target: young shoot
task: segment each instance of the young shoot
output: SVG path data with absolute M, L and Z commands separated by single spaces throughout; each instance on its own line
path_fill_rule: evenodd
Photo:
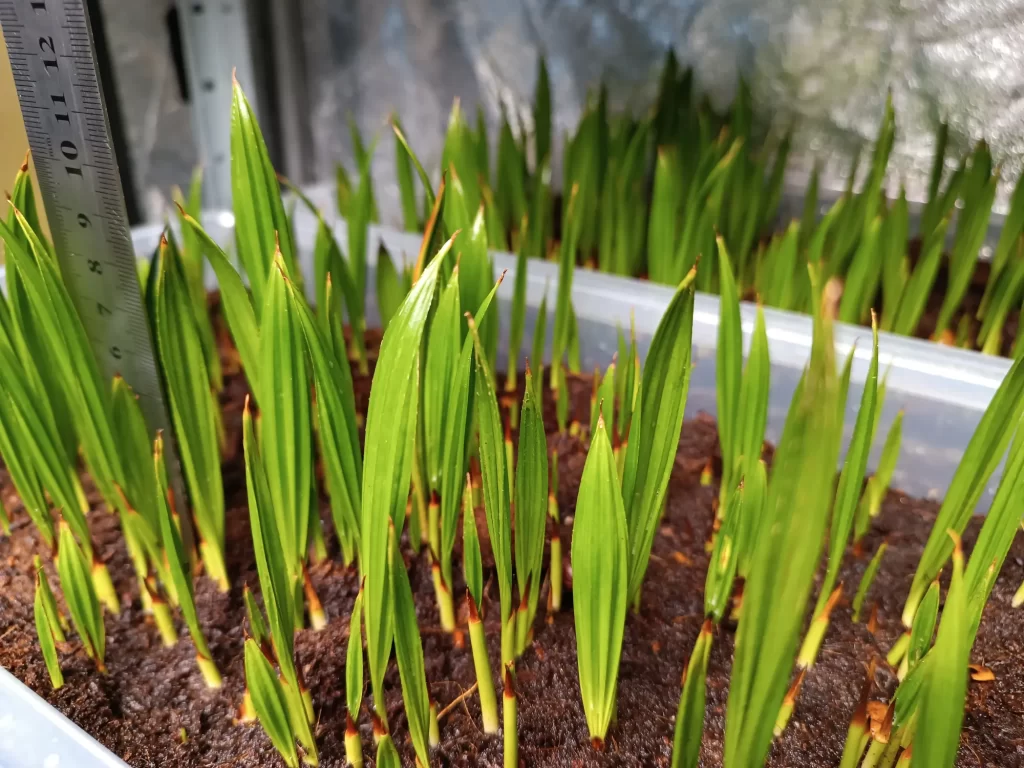
M 628 534 L 625 509 L 620 491 L 617 471 L 604 419 L 599 416 L 596 433 L 593 437 L 581 480 L 573 529 L 572 546 L 574 614 L 581 695 L 591 739 L 595 749 L 602 749 L 615 709 L 619 665 L 628 599 Z

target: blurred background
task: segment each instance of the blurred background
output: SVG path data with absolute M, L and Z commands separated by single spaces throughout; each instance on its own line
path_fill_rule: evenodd
M 605 81 L 613 107 L 643 110 L 652 101 L 666 50 L 671 47 L 715 101 L 728 102 L 741 74 L 750 80 L 762 129 L 770 136 L 797 126 L 790 175 L 798 184 L 816 161 L 824 164 L 823 187 L 839 189 L 855 148 L 873 141 L 888 89 L 893 91 L 898 133 L 888 181 L 893 188 L 904 180 L 910 199 L 921 199 L 931 156 L 935 126 L 940 118 L 950 121 L 950 163 L 978 139 L 987 139 L 1003 172 L 1002 203 L 1024 160 L 1024 0 L 195 0 L 87 0 L 109 63 L 106 90 L 124 147 L 120 153 L 130 211 L 135 221 L 161 219 L 173 185 L 184 185 L 197 162 L 206 167 L 208 206 L 228 205 L 227 155 L 231 73 L 235 67 L 261 119 L 276 165 L 297 182 L 331 180 L 335 162 L 353 163 L 347 120 L 353 120 L 366 135 L 381 134 L 375 166 L 384 219 L 397 210 L 392 141 L 382 130 L 390 113 L 398 113 L 425 163 L 436 165 L 451 101 L 458 96 L 471 115 L 479 105 L 487 121 L 496 126 L 502 106 L 528 130 L 538 55 L 545 54 L 551 74 L 556 131 L 574 127 L 589 91 Z M 0 176 L 11 180 L 24 154 L 25 141 L 6 57 L 0 58 Z

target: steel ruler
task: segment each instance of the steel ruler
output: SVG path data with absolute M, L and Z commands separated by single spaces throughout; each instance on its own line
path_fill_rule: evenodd
M 49 226 L 65 282 L 75 304 L 102 370 L 110 378 L 119 373 L 136 393 L 149 428 L 165 431 L 170 452 L 169 470 L 178 475 L 170 427 L 147 317 L 138 282 L 135 254 L 97 66 L 88 13 L 83 0 L 0 0 L 0 19 Z

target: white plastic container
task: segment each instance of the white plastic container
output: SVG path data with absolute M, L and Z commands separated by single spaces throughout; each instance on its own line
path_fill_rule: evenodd
M 875 448 L 876 456 L 896 410 L 905 410 L 902 450 L 892 484 L 915 496 L 941 497 L 983 412 L 1008 369 L 1010 361 L 889 334 L 880 334 L 880 369 L 888 372 L 888 393 Z M 124 768 L 125 764 L 4 670 L 0 670 L 0 768 Z M 617 325 L 628 331 L 632 312 L 641 354 L 645 354 L 662 315 L 674 292 L 668 287 L 577 268 L 572 293 L 578 322 L 583 368 L 606 367 L 617 347 Z M 772 368 L 768 439 L 778 439 L 795 385 L 809 357 L 812 327 L 808 316 L 768 309 L 765 313 Z M 687 416 L 715 410 L 714 359 L 718 327 L 718 297 L 698 293 L 693 326 L 693 371 L 687 405 Z M 840 359 L 856 346 L 846 420 L 847 430 L 851 430 L 870 359 L 870 332 L 865 328 L 838 324 L 835 348 Z M 383 242 L 394 260 L 413 259 L 419 250 L 420 237 L 375 226 L 369 239 L 367 306 L 369 325 L 376 322 L 375 270 L 378 242 Z M 557 289 L 557 264 L 531 259 L 527 278 L 527 311 L 524 345 L 532 338 L 538 307 L 546 291 L 552 309 Z M 508 253 L 494 253 L 495 270 L 510 270 L 498 293 L 502 327 L 507 328 L 516 258 Z M 305 270 L 309 265 L 317 224 L 313 216 L 300 208 L 296 216 L 296 235 Z M 203 222 L 214 239 L 226 244 L 233 243 L 233 215 L 225 212 L 206 214 Z M 138 257 L 148 257 L 159 244 L 160 227 L 146 227 L 132 233 Z M 741 307 L 745 338 L 748 342 L 757 308 L 746 303 Z M 331 193 L 321 188 L 312 195 L 327 213 L 335 210 Z M 978 508 L 989 507 L 998 479 L 996 474 Z M 336 233 L 343 250 L 347 244 L 344 221 L 336 224 Z M 507 345 L 498 355 L 501 367 L 507 360 Z

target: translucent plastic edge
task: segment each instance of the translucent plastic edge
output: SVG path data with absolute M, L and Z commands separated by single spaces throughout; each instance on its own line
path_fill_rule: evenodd
M 983 412 L 1012 364 L 1009 359 L 941 345 L 935 342 L 883 332 L 879 334 L 879 370 L 888 372 L 888 391 Z M 577 267 L 574 273 L 572 296 L 577 317 L 614 327 L 618 324 L 628 329 L 632 310 L 635 315 L 637 331 L 653 334 L 674 292 L 672 287 Z M 772 365 L 801 370 L 810 358 L 811 322 L 807 315 L 765 307 L 764 312 Z M 856 346 L 852 382 L 863 384 L 870 362 L 870 328 L 838 322 L 835 327 L 835 346 L 838 354 L 845 355 Z M 718 331 L 719 301 L 716 295 L 697 293 L 692 343 L 703 352 L 715 349 Z M 547 289 L 551 303 L 558 285 L 558 264 L 531 258 L 527 278 L 527 305 L 537 307 Z M 371 244 L 378 237 L 393 255 L 415 258 L 422 240 L 418 234 L 399 232 L 391 227 L 371 227 Z M 314 217 L 304 211 L 297 211 L 295 231 L 302 251 L 311 251 L 316 224 Z M 334 211 L 334 190 L 319 185 L 310 190 L 310 198 L 324 211 Z M 753 303 L 742 302 L 741 309 L 745 342 L 749 341 L 758 308 Z M 493 252 L 496 269 L 514 274 L 516 256 L 506 252 Z M 511 298 L 513 281 L 506 278 L 498 295 Z M 340 242 L 345 243 L 346 223 L 339 220 L 334 226 Z M 377 248 L 370 248 L 369 261 L 375 265 Z
M 0 765 L 8 768 L 127 768 L 127 764 L 117 757 L 86 732 L 49 704 L 5 669 L 0 668 Z

